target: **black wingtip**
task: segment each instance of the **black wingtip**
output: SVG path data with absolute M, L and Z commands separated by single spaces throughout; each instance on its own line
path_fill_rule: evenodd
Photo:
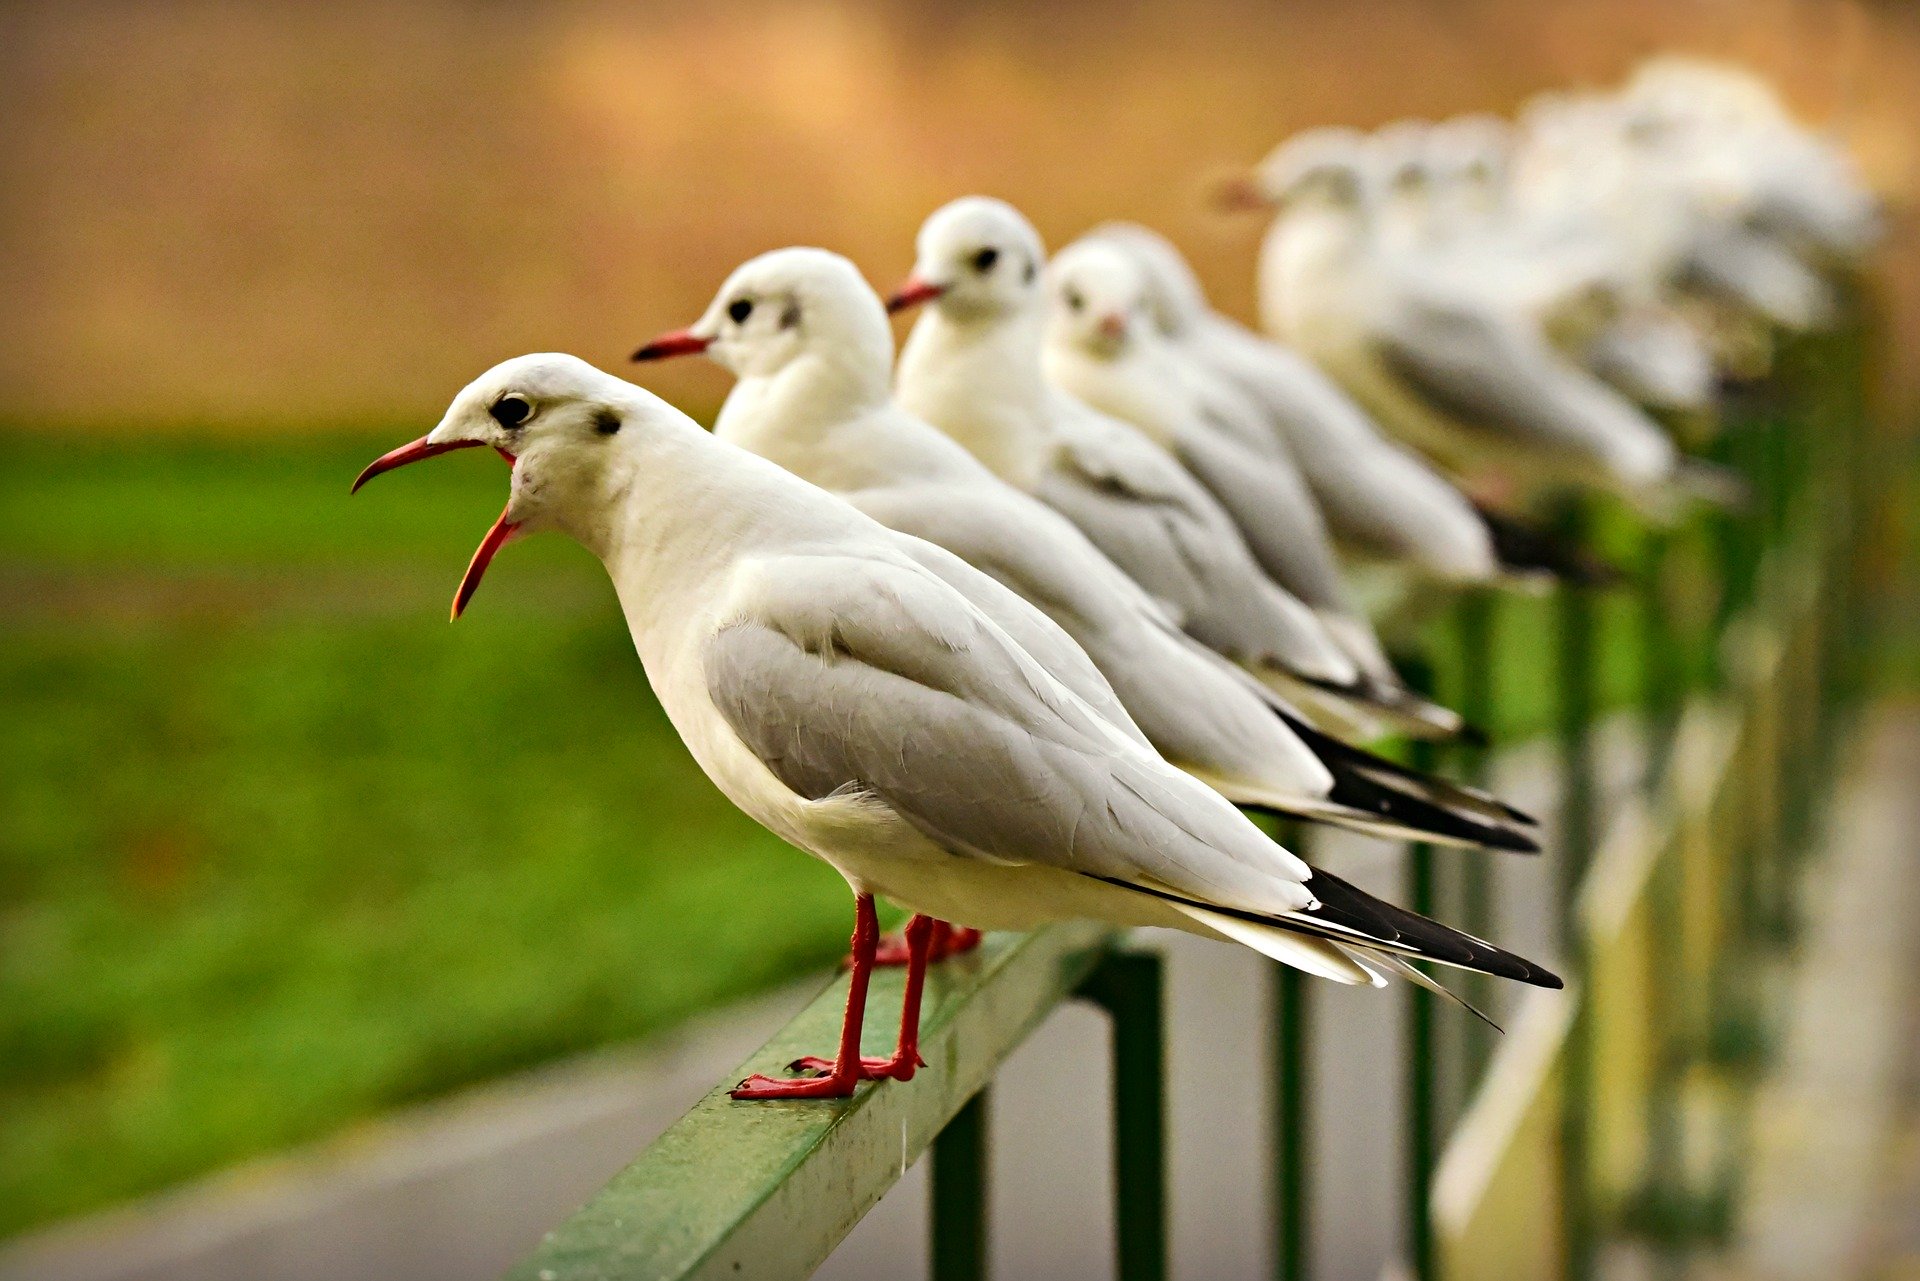
M 1276 706 L 1275 713 L 1335 775 L 1349 772 L 1345 767 L 1361 769 L 1374 778 L 1396 778 L 1406 780 L 1409 785 L 1433 791 L 1436 798 L 1457 798 L 1457 803 L 1502 816 L 1505 820 L 1536 828 L 1541 824 L 1537 817 L 1480 788 L 1431 775 L 1344 741 L 1314 726 L 1297 713 Z
M 1474 506 L 1489 530 L 1497 559 L 1507 568 L 1523 572 L 1545 573 L 1562 582 L 1579 587 L 1601 589 L 1619 586 L 1627 580 L 1625 572 L 1584 547 L 1571 544 L 1548 531 L 1480 504 Z
M 1432 834 L 1436 837 L 1514 853 L 1539 854 L 1540 844 L 1529 834 L 1501 824 L 1478 819 L 1381 783 L 1356 770 L 1334 769 L 1334 784 L 1329 799 L 1356 811 L 1381 817 L 1403 827 Z
M 1306 914 L 1403 948 L 1425 958 L 1549 989 L 1564 987 L 1559 976 L 1521 957 L 1411 911 L 1376 898 L 1323 869 L 1316 868 L 1307 885 L 1321 905 Z

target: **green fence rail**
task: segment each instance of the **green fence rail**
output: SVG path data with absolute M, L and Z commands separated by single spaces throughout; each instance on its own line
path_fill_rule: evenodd
M 1737 1191 L 1744 1095 L 1765 1055 L 1770 1031 L 1754 975 L 1792 946 L 1795 892 L 1842 715 L 1862 683 L 1862 547 L 1874 498 L 1874 445 L 1866 411 L 1864 325 L 1788 345 L 1774 381 L 1739 395 L 1719 442 L 1754 491 L 1747 509 L 1650 534 L 1579 501 L 1560 512 L 1567 534 L 1616 537 L 1615 559 L 1638 567 L 1632 598 L 1644 767 L 1637 802 L 1600 812 L 1594 769 L 1604 667 L 1594 590 L 1562 590 L 1553 611 L 1554 647 L 1537 675 L 1554 687 L 1561 798 L 1554 846 L 1566 993 L 1530 993 L 1510 1012 L 1507 1037 L 1442 1019 L 1430 994 L 1410 988 L 1402 1152 L 1406 1262 L 1415 1278 L 1590 1278 L 1604 1241 L 1631 1235 L 1673 1254 L 1724 1233 Z M 999 1066 L 1062 1001 L 1086 999 L 1112 1021 L 1115 1267 L 1123 1279 L 1164 1278 L 1169 1264 L 1162 972 L 1158 958 L 1102 927 L 1074 923 L 1023 936 L 991 935 L 979 951 L 932 969 L 921 1044 L 929 1067 L 908 1085 L 863 1086 L 851 1100 L 734 1104 L 725 1087 L 834 1039 L 845 994 L 838 980 L 514 1270 L 525 1281 L 806 1276 L 916 1160 L 931 1149 L 930 1254 L 935 1281 L 968 1281 L 988 1275 L 988 1088 Z M 1272 1274 L 1284 1281 L 1311 1277 L 1314 1222 L 1310 982 L 1275 966 L 1269 996 Z M 1501 725 L 1496 662 L 1506 603 L 1474 593 L 1454 610 L 1450 656 L 1426 675 L 1476 725 Z M 1412 849 L 1408 865 L 1409 904 L 1496 936 L 1498 860 Z M 897 970 L 873 977 L 871 1026 L 890 1036 L 902 978 Z M 1439 764 L 1478 782 L 1490 768 L 1484 750 L 1456 747 Z M 1483 1004 L 1493 997 L 1483 980 L 1463 978 L 1463 994 Z

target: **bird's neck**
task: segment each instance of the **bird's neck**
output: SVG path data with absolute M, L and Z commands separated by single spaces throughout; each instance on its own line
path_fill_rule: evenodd
M 1113 353 L 1097 353 L 1075 343 L 1053 343 L 1046 349 L 1045 370 L 1056 386 L 1100 412 L 1131 424 L 1163 448 L 1171 448 L 1176 434 L 1178 407 L 1168 395 L 1174 385 L 1167 370 L 1152 354 L 1135 344 Z
M 937 306 L 920 315 L 902 352 L 895 391 L 902 407 L 948 434 L 1001 478 L 1027 490 L 1036 485 L 1054 445 L 1048 407 L 1049 390 L 1041 364 L 1042 318 L 1037 308 L 989 317 L 954 319 Z
M 722 408 L 714 428 L 717 437 L 817 482 L 823 463 L 844 452 L 843 436 L 849 424 L 859 422 L 888 407 L 891 399 L 888 376 L 890 360 L 872 361 L 847 358 L 848 354 L 806 354 L 770 374 L 744 377 L 737 382 Z
M 727 569 L 758 550 L 800 542 L 833 525 L 840 508 L 832 499 L 777 466 L 716 439 L 688 420 L 635 439 L 607 466 L 593 503 L 572 503 L 558 524 L 602 560 L 613 580 L 638 644 L 657 631 L 670 631 L 707 611 Z

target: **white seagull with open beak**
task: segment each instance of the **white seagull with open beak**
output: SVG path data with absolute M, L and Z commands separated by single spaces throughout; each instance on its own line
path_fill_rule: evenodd
M 895 404 L 890 385 L 894 345 L 883 304 L 849 260 L 825 250 L 792 247 L 761 255 L 732 272 L 698 322 L 641 346 L 636 361 L 703 352 L 739 377 L 715 424 L 715 434 L 827 489 L 891 528 L 937 543 L 1040 608 L 1085 650 L 1158 752 L 1238 804 L 1351 828 L 1374 836 L 1531 850 L 1537 846 L 1513 811 L 1484 794 L 1428 777 L 1322 735 L 1250 675 L 1178 630 L 1159 607 L 1057 511 L 1000 479 L 953 440 Z M 1078 655 L 1050 658 L 1048 634 L 1029 628 L 1013 634 L 1061 680 L 1076 677 Z
M 847 1010 L 836 1058 L 795 1079 L 748 1078 L 736 1098 L 846 1097 L 862 1078 L 908 1079 L 915 1071 L 920 988 L 935 919 L 1019 929 L 1069 917 L 1171 927 L 1242 942 L 1315 973 L 1351 982 L 1379 982 L 1387 971 L 1424 980 L 1402 957 L 1424 957 L 1554 988 L 1560 980 L 1514 955 L 1374 899 L 1282 850 L 1223 798 L 1155 755 L 1086 665 L 1073 686 L 1058 678 L 996 618 L 1021 616 L 1062 652 L 1078 648 L 1015 594 L 935 546 L 891 530 L 770 462 L 716 439 L 662 400 L 567 355 L 529 355 L 500 364 L 463 389 L 432 433 L 374 462 L 360 478 L 454 449 L 490 446 L 513 459 L 509 501 L 481 550 L 489 555 L 515 531 L 562 530 L 590 549 L 608 568 L 646 673 L 669 719 L 719 790 L 776 835 L 832 864 L 854 888 L 857 912 Z M 859 1037 L 877 938 L 875 894 L 911 907 L 909 975 L 896 1054 L 863 1061 Z M 478 556 L 461 589 L 468 598 L 486 566 Z

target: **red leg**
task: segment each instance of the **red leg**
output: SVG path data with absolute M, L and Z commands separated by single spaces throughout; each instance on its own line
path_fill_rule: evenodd
M 755 1073 L 739 1083 L 730 1093 L 734 1099 L 837 1098 L 850 1097 L 861 1075 L 860 1044 L 868 986 L 879 933 L 873 898 L 868 894 L 857 894 L 856 899 L 856 921 L 851 943 L 852 960 L 848 994 L 837 1057 L 826 1076 L 782 1080 Z
M 860 1059 L 861 1079 L 910 1080 L 918 1068 L 925 1065 L 916 1051 L 925 979 L 933 942 L 948 926 L 929 917 L 915 914 L 908 922 L 903 932 L 905 945 L 909 953 L 908 970 L 904 989 L 899 1038 L 894 1056 L 886 1059 Z M 838 1065 L 812 1056 L 796 1060 L 789 1065 L 790 1070 L 828 1072 L 830 1077 Z

